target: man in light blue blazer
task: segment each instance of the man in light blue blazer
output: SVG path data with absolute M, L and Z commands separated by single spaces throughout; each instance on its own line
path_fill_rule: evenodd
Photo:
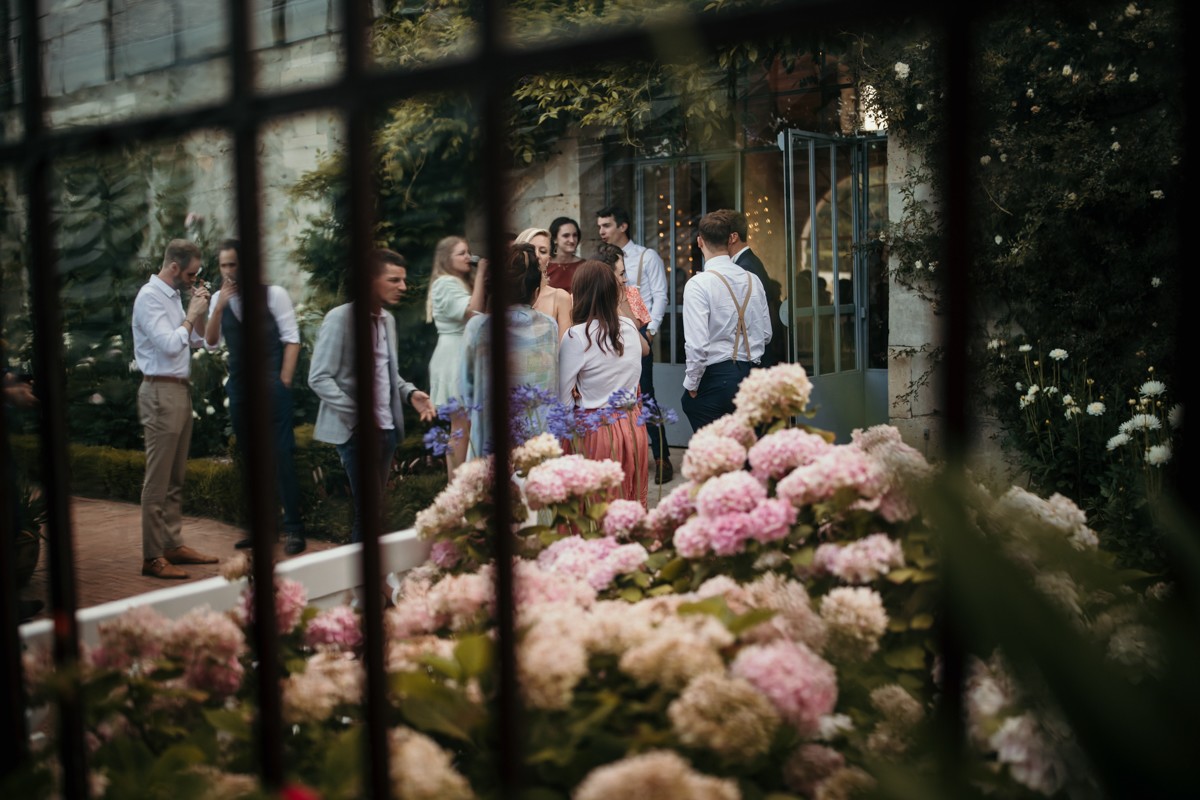
M 434 418 L 435 409 L 428 395 L 398 375 L 397 338 L 394 318 L 384 307 L 395 307 L 405 292 L 407 272 L 405 259 L 393 250 L 379 249 L 370 255 L 373 274 L 371 308 L 374 349 L 374 412 L 380 441 L 365 445 L 379 450 L 379 467 L 374 479 L 385 485 L 397 444 L 404 436 L 403 403 L 410 403 L 424 421 Z M 310 388 L 321 399 L 313 438 L 335 445 L 348 477 L 354 501 L 353 542 L 362 541 L 361 511 L 357 453 L 360 437 L 357 431 L 356 382 L 354 368 L 353 302 L 334 307 L 325 317 L 313 352 L 308 380 Z

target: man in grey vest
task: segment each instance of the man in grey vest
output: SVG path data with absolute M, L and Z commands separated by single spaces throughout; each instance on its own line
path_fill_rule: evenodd
M 307 548 L 300 509 L 299 490 L 294 464 L 293 399 L 291 389 L 300 349 L 300 336 L 291 299 L 281 286 L 267 286 L 267 307 L 269 312 L 260 338 L 265 347 L 274 437 L 278 500 L 283 510 L 283 529 L 286 537 L 284 549 L 289 556 L 297 554 Z M 238 240 L 228 239 L 221 243 L 218 256 L 222 285 L 213 301 L 205 333 L 206 345 L 213 350 L 224 340 L 228 348 L 228 379 L 225 385 L 233 427 L 238 446 L 244 448 L 248 442 L 246 432 L 246 383 L 242 361 L 245 337 L 241 289 L 238 279 L 240 244 Z M 239 548 L 251 547 L 252 539 L 245 536 L 234 545 Z
M 729 244 L 737 211 L 722 209 L 707 214 L 699 221 L 697 243 L 704 257 L 704 271 L 690 278 L 684 288 L 683 309 L 684 343 L 686 361 L 682 407 L 694 431 L 735 410 L 733 400 L 740 383 L 761 360 L 772 334 L 765 292 L 758 277 L 733 263 L 729 256 Z
M 310 387 L 321 400 L 313 438 L 335 445 L 348 477 L 354 501 L 353 543 L 362 541 L 360 486 L 356 451 L 359 446 L 369 447 L 378 454 L 378 470 L 369 478 L 385 484 L 398 442 L 402 439 L 404 430 L 403 404 L 411 404 L 424 421 L 432 420 L 436 411 L 429 395 L 399 376 L 395 319 L 383 307 L 397 305 L 405 292 L 407 272 L 405 259 L 394 251 L 382 249 L 372 252 L 370 264 L 374 276 L 370 301 L 374 348 L 374 402 L 372 410 L 380 433 L 378 442 L 362 441 L 357 428 L 355 361 L 353 326 L 353 303 L 343 304 L 329 311 L 324 320 L 313 353 L 308 380 Z

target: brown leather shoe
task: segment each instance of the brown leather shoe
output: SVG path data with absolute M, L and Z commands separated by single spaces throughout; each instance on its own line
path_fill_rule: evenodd
M 164 579 L 186 579 L 190 576 L 187 572 L 173 565 L 165 558 L 159 556 L 159 558 L 143 560 L 142 575 Z
M 198 552 L 186 546 L 181 546 L 164 552 L 163 557 L 172 564 L 215 564 L 220 561 L 217 557 Z

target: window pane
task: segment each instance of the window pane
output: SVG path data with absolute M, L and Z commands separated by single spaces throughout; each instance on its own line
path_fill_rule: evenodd
M 168 112 L 174 112 L 218 102 L 228 96 L 230 81 L 228 2 L 165 3 L 160 0 L 126 0 L 120 3 L 91 2 L 72 4 L 53 4 L 41 21 L 42 46 L 47 122 L 51 127 L 103 123 Z

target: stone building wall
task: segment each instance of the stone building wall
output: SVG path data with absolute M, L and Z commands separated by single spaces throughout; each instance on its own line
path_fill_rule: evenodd
M 40 21 L 48 124 L 51 128 L 83 127 L 217 105 L 230 94 L 229 38 L 226 3 L 207 0 L 46 0 Z M 316 112 L 272 121 L 263 128 L 259 139 L 262 243 L 267 277 L 287 287 L 298 299 L 303 291 L 303 276 L 293 265 L 292 252 L 309 216 L 326 212 L 319 204 L 292 200 L 288 192 L 301 175 L 317 166 L 321 155 L 337 151 L 342 125 L 336 114 Z M 339 0 L 243 0 L 249 4 L 260 89 L 270 92 L 328 83 L 340 74 Z M 205 218 L 206 229 L 214 239 L 236 235 L 233 170 L 233 141 L 228 132 L 215 129 L 191 133 L 179 141 L 192 168 L 189 208 Z M 9 49 L 13 65 L 19 65 L 18 24 L 14 2 Z M 151 220 L 150 242 L 159 236 Z M 16 100 L 20 102 L 20 77 L 16 81 Z M 155 254 L 143 254 L 154 263 Z

